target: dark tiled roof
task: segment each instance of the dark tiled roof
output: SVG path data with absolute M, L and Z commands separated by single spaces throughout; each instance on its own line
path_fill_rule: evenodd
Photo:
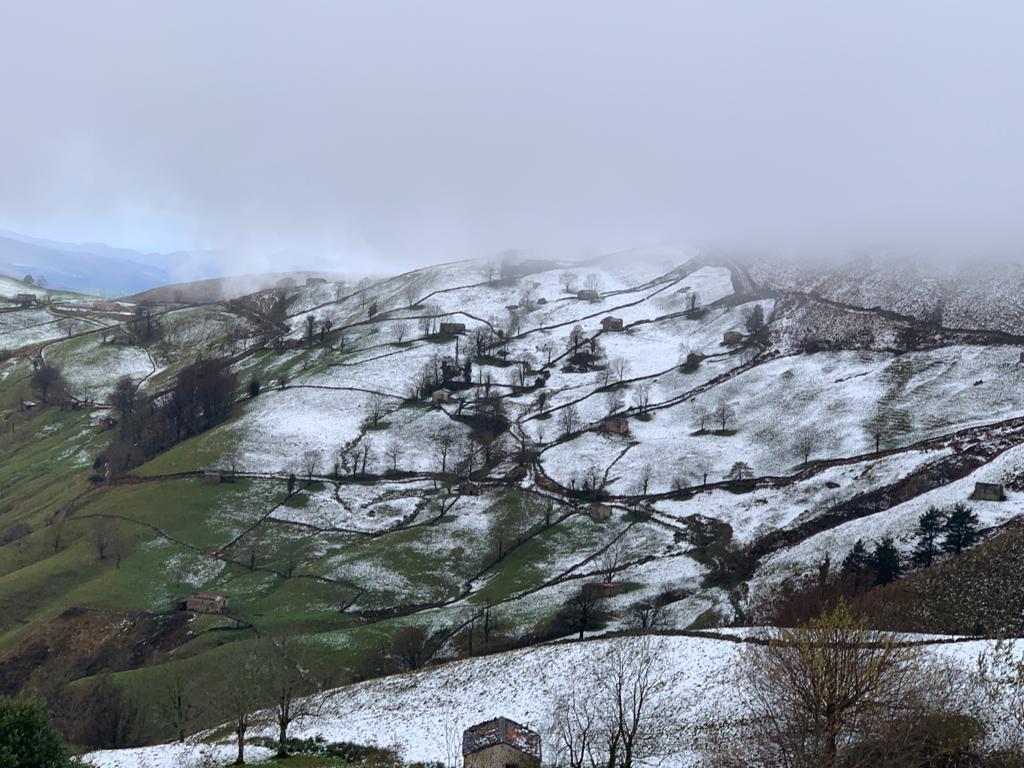
M 467 755 L 498 744 L 506 744 L 524 753 L 540 759 L 541 755 L 541 739 L 539 735 L 522 725 L 504 717 L 500 717 L 472 726 L 463 732 L 463 755 Z

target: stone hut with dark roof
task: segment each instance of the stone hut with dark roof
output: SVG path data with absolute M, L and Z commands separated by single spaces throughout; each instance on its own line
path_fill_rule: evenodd
M 462 749 L 465 768 L 541 768 L 541 735 L 505 717 L 499 717 L 473 726 L 464 730 Z
M 194 592 L 186 597 L 181 604 L 181 609 L 192 612 L 199 613 L 220 614 L 225 612 L 228 606 L 228 601 L 224 596 L 207 592 Z
M 602 319 L 601 323 L 603 331 L 610 332 L 621 332 L 624 328 L 624 322 L 622 318 L 614 316 L 609 316 Z
M 620 416 L 606 416 L 602 422 L 602 429 L 607 433 L 624 435 L 630 432 L 629 422 L 627 418 Z
M 1003 485 L 994 483 L 976 482 L 971 498 L 977 500 L 1000 501 L 1004 501 L 1007 499 Z

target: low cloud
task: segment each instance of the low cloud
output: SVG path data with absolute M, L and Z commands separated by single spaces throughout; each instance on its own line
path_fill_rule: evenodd
M 756 2 L 412 2 L 362 3 L 182 2 L 7 3 L 0 11 L 0 93 L 5 101 L 0 130 L 0 226 L 44 236 L 93 239 L 148 249 L 209 248 L 231 255 L 231 268 L 250 272 L 284 263 L 372 271 L 489 254 L 514 246 L 570 257 L 636 246 L 693 242 L 748 247 L 834 251 L 879 246 L 920 251 L 1017 253 L 1024 237 L 1018 202 L 1024 195 L 1024 105 L 1016 96 L 1024 56 L 1016 38 L 1024 12 L 1012 4 Z

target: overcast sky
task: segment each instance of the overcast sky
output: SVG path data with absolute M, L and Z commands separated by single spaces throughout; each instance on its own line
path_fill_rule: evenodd
M 486 255 L 514 246 L 570 256 L 635 246 L 689 243 L 839 249 L 898 243 L 905 248 L 1024 250 L 1024 191 L 1023 6 L 1020 2 L 870 2 L 517 0 L 313 2 L 178 0 L 173 2 L 0 0 L 0 225 L 34 235 L 145 248 L 218 247 L 243 255 L 298 248 L 340 261 L 404 265 Z

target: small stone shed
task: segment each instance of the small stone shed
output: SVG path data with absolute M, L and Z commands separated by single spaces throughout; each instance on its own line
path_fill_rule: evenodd
M 971 498 L 976 500 L 999 501 L 1004 501 L 1007 499 L 1003 485 L 995 483 L 976 482 Z
M 224 596 L 207 592 L 194 592 L 186 597 L 181 605 L 181 609 L 197 613 L 220 614 L 225 612 L 228 606 L 228 601 Z
M 437 405 L 451 403 L 453 400 L 453 394 L 450 390 L 443 388 L 432 391 L 431 397 L 432 403 Z
M 619 416 L 609 416 L 602 420 L 602 427 L 605 432 L 616 434 L 628 434 L 630 430 L 628 418 Z
M 582 289 L 576 292 L 577 299 L 588 301 L 596 301 L 600 300 L 600 295 L 597 291 L 588 289 Z
M 598 502 L 592 502 L 588 509 L 588 514 L 591 519 L 596 522 L 601 522 L 606 521 L 612 517 L 612 508 L 605 504 Z
M 601 323 L 603 331 L 612 332 L 621 332 L 624 328 L 624 322 L 622 318 L 614 316 L 609 316 L 602 319 Z
M 462 748 L 464 768 L 541 768 L 541 738 L 539 734 L 516 722 L 504 717 L 500 717 L 472 726 L 464 731 Z
M 744 335 L 741 331 L 735 330 L 725 331 L 723 338 L 723 344 L 729 346 L 739 344 L 743 341 Z

